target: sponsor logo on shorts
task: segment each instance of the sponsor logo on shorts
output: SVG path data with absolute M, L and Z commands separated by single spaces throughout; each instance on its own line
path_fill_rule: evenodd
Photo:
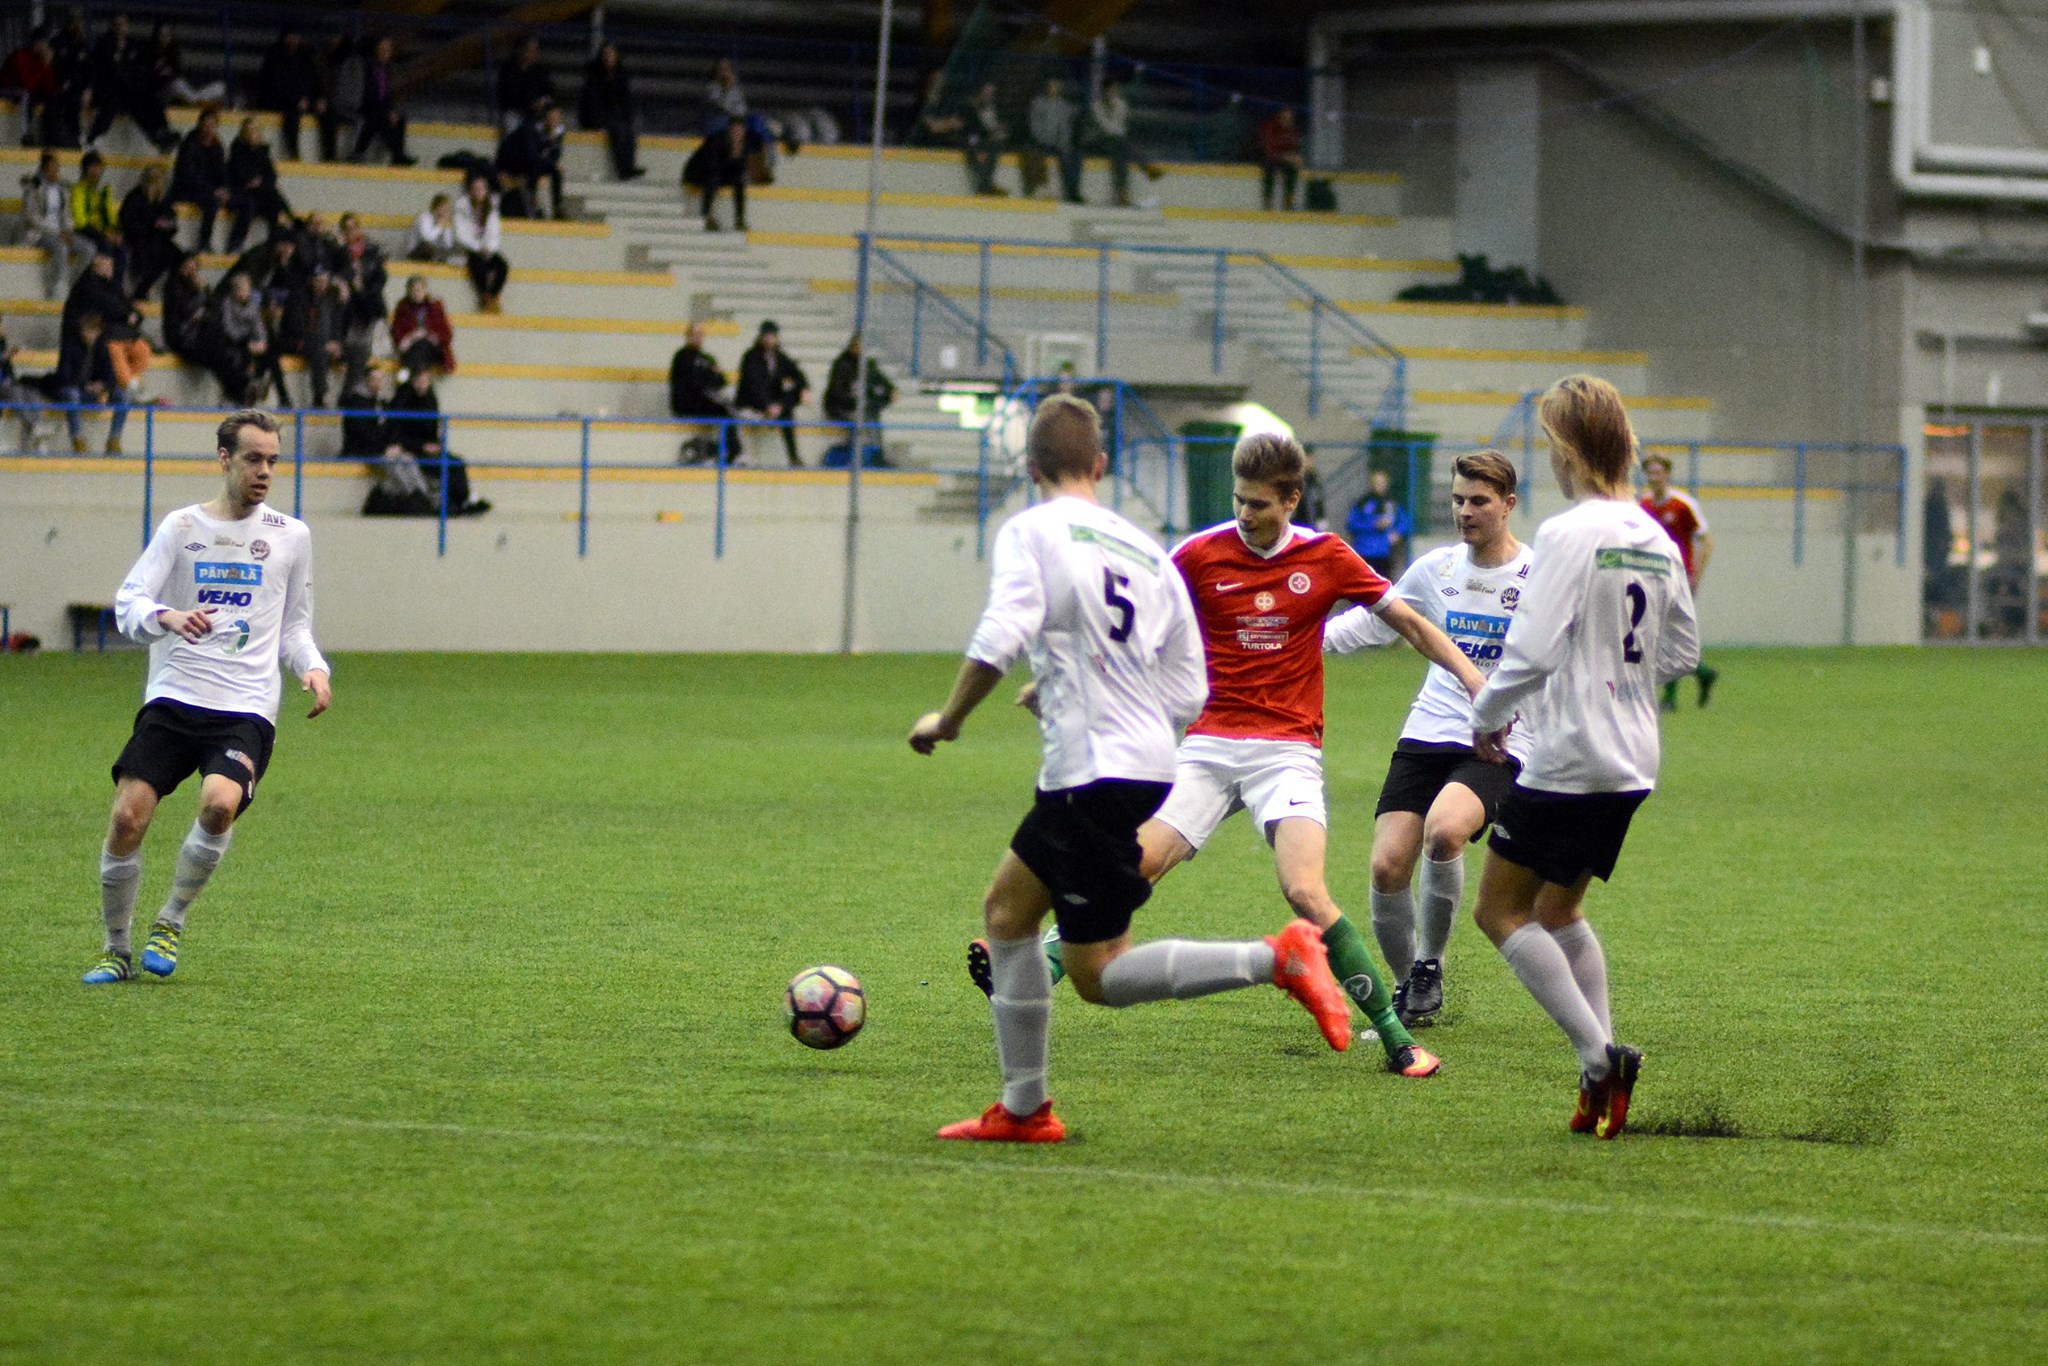
M 263 581 L 263 569 L 262 565 L 225 562 L 199 562 L 194 565 L 195 581 L 201 585 L 246 585 L 252 587 L 260 586 Z
M 251 542 L 249 548 L 251 556 L 254 560 L 261 561 L 266 560 L 270 552 L 270 544 L 264 540 L 258 539 Z
M 204 543 L 196 542 L 186 544 L 184 548 L 187 552 L 197 553 L 202 552 L 208 548 Z
M 254 761 L 245 753 L 237 749 L 230 749 L 225 752 L 225 757 L 238 763 L 248 770 L 253 778 L 256 768 Z
M 1254 597 L 1254 607 L 1261 612 L 1266 612 L 1271 610 L 1276 602 L 1273 593 L 1261 591 Z
M 1309 593 L 1312 586 L 1311 578 L 1306 572 L 1296 571 L 1288 579 L 1287 586 L 1290 591 L 1298 595 Z
M 1069 904 L 1078 906 L 1088 904 L 1088 897 L 1082 894 L 1069 892 L 1064 894 L 1062 899 Z

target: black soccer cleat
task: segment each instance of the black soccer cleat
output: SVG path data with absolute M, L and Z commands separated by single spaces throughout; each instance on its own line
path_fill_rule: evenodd
M 976 938 L 968 945 L 967 962 L 968 975 L 973 984 L 986 996 L 992 996 L 992 968 L 988 944 L 985 939 Z
M 1412 964 L 1409 976 L 1399 994 L 1402 1024 L 1409 1027 L 1427 1026 L 1434 1023 L 1443 1006 L 1442 973 L 1441 961 L 1436 959 L 1420 959 Z
M 1719 676 L 1718 670 L 1703 666 L 1698 671 L 1698 706 L 1704 709 L 1709 703 L 1711 695 Z

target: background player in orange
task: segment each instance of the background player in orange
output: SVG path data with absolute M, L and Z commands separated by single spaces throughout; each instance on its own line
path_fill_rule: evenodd
M 1679 548 L 1691 592 L 1696 594 L 1713 552 L 1713 542 L 1701 508 L 1694 496 L 1670 486 L 1671 461 L 1662 455 L 1651 455 L 1641 462 L 1647 488 L 1638 505 L 1656 519 Z M 1707 706 L 1719 672 L 1702 662 L 1693 670 L 1699 686 L 1698 706 Z M 1662 711 L 1676 711 L 1678 680 L 1670 681 L 1662 692 Z
M 1374 1024 L 1391 1071 L 1414 1078 L 1433 1074 L 1440 1063 L 1403 1028 L 1362 934 L 1330 896 L 1326 880 L 1327 815 L 1321 755 L 1324 725 L 1322 637 L 1326 619 L 1339 601 L 1364 605 L 1426 657 L 1452 673 L 1470 694 L 1478 692 L 1485 678 L 1451 639 L 1390 593 L 1390 584 L 1338 536 L 1290 524 L 1308 474 L 1308 458 L 1292 438 L 1260 434 L 1240 441 L 1233 455 L 1235 519 L 1190 536 L 1172 554 L 1194 603 L 1206 650 L 1208 702 L 1180 745 L 1171 792 L 1156 815 L 1139 828 L 1142 873 L 1153 882 L 1196 853 L 1225 818 L 1246 808 L 1272 848 L 1283 895 L 1297 915 L 1319 928 L 1333 975 Z M 970 973 L 980 985 L 988 978 L 979 946 L 970 951 Z

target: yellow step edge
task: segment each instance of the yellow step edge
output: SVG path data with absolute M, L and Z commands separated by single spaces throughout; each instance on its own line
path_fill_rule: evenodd
M 1051 215 L 1057 212 L 1058 204 L 1050 200 L 1026 199 L 1014 196 L 985 196 L 893 191 L 883 191 L 879 197 L 880 204 L 887 207 L 933 208 Z M 750 198 L 772 203 L 818 203 L 854 206 L 866 204 L 866 192 L 849 189 L 768 186 L 750 190 Z
M 1584 306 L 1450 302 L 1343 300 L 1336 303 L 1346 313 L 1428 317 L 1476 317 L 1529 320 L 1534 319 L 1581 320 L 1588 316 Z
M 524 267 L 513 261 L 509 286 L 515 289 L 520 282 L 596 286 L 617 286 L 667 288 L 675 282 L 668 271 L 648 272 L 555 269 Z M 395 282 L 415 274 L 432 279 L 467 280 L 467 270 L 461 266 L 400 260 L 389 262 L 390 275 Z
M 133 476 L 144 474 L 145 462 L 131 457 L 28 456 L 0 458 L 0 472 L 38 474 L 99 474 Z M 655 467 L 594 467 L 590 473 L 592 483 L 656 483 L 713 486 L 719 477 L 714 470 Z M 817 469 L 758 470 L 727 469 L 726 482 L 745 485 L 832 485 L 846 482 L 846 471 Z M 580 470 L 508 465 L 469 465 L 472 478 L 514 482 L 574 482 L 580 480 Z M 366 478 L 364 463 L 341 457 L 317 457 L 306 464 L 304 476 L 319 479 Z M 937 487 L 939 475 L 918 471 L 862 470 L 863 485 L 907 487 Z M 176 477 L 183 472 L 165 466 L 191 464 L 193 477 L 218 476 L 218 463 L 212 457 L 196 456 L 157 456 L 153 462 L 157 476 Z
M 1276 254 L 1269 258 L 1281 265 L 1299 269 L 1335 269 L 1416 274 L 1424 273 L 1455 274 L 1460 269 L 1455 261 L 1432 258 L 1392 258 L 1290 254 Z M 746 235 L 750 245 L 846 250 L 857 248 L 857 238 L 849 234 L 755 230 Z M 1096 259 L 1100 246 L 1030 245 L 995 243 L 991 248 L 991 255 L 1051 259 Z M 977 242 L 925 242 L 877 234 L 877 245 L 894 252 L 951 255 L 973 255 L 980 250 Z M 1226 253 L 1231 264 L 1250 265 L 1258 260 L 1254 254 L 1234 251 Z M 1193 247 L 1186 254 L 1213 258 L 1213 251 Z
M 1642 366 L 1649 364 L 1650 356 L 1644 352 L 1559 349 L 1561 350 L 1440 346 L 1396 347 L 1403 357 L 1414 360 L 1506 362 L 1530 362 L 1568 365 Z
M 1206 163 L 1165 162 L 1156 164 L 1165 175 L 1176 175 L 1256 180 L 1261 176 L 1259 166 L 1247 163 Z M 959 149 L 903 147 L 888 147 L 883 150 L 883 160 L 909 163 L 960 165 L 964 159 Z M 1307 176 L 1331 178 L 1335 183 L 1398 186 L 1403 182 L 1397 173 L 1351 171 L 1310 171 Z M 799 155 L 815 157 L 822 160 L 867 161 L 871 150 L 864 144 L 807 145 Z M 1102 157 L 1086 157 L 1085 162 L 1087 169 L 1108 171 L 1110 160 Z M 687 145 L 694 150 L 695 140 L 687 140 Z
M 1189 206 L 1166 206 L 1159 211 L 1167 221 L 1190 221 L 1309 226 L 1313 227 L 1340 226 L 1387 228 L 1399 226 L 1400 219 L 1394 215 L 1197 207 Z
M 684 319 L 614 319 L 598 317 L 558 317 L 528 314 L 489 314 L 467 312 L 450 314 L 451 326 L 459 331 L 465 330 L 582 333 L 603 333 L 673 337 L 680 339 L 691 324 Z M 709 336 L 731 337 L 740 335 L 742 330 L 738 323 L 727 320 L 703 320 L 701 324 Z
M 1097 298 L 1096 290 L 1088 288 L 1065 288 L 1046 286 L 991 286 L 990 297 L 999 299 L 1092 304 Z M 1169 292 L 1147 292 L 1112 290 L 1109 295 L 1112 302 L 1136 306 L 1174 307 L 1179 303 L 1179 296 Z M 812 278 L 808 283 L 813 293 L 852 294 L 858 286 L 854 281 L 835 278 Z M 933 286 L 940 294 L 957 299 L 978 299 L 978 286 L 950 284 Z
M 1282 265 L 1298 269 L 1381 271 L 1408 274 L 1457 274 L 1460 268 L 1455 261 L 1441 258 L 1384 258 L 1368 256 L 1342 256 L 1307 254 L 1274 254 L 1271 259 Z
M 1408 397 L 1413 404 L 1448 406 L 1490 406 L 1511 407 L 1520 401 L 1523 395 L 1519 391 L 1452 390 L 1413 390 Z M 1623 395 L 1623 402 L 1627 408 L 1664 411 L 1709 411 L 1713 406 L 1712 398 L 1693 396 L 1637 396 Z

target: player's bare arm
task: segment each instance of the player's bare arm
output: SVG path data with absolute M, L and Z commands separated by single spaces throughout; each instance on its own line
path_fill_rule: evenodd
M 929 755 L 933 753 L 938 743 L 957 739 L 966 718 L 996 687 L 1003 675 L 992 666 L 972 658 L 963 659 L 950 699 L 942 710 L 926 714 L 918 720 L 909 736 L 909 744 L 918 754 Z
M 1449 637 L 1404 602 L 1389 596 L 1374 608 L 1381 620 L 1408 641 L 1418 652 L 1456 677 L 1469 695 L 1476 696 L 1485 684 L 1485 677 Z

